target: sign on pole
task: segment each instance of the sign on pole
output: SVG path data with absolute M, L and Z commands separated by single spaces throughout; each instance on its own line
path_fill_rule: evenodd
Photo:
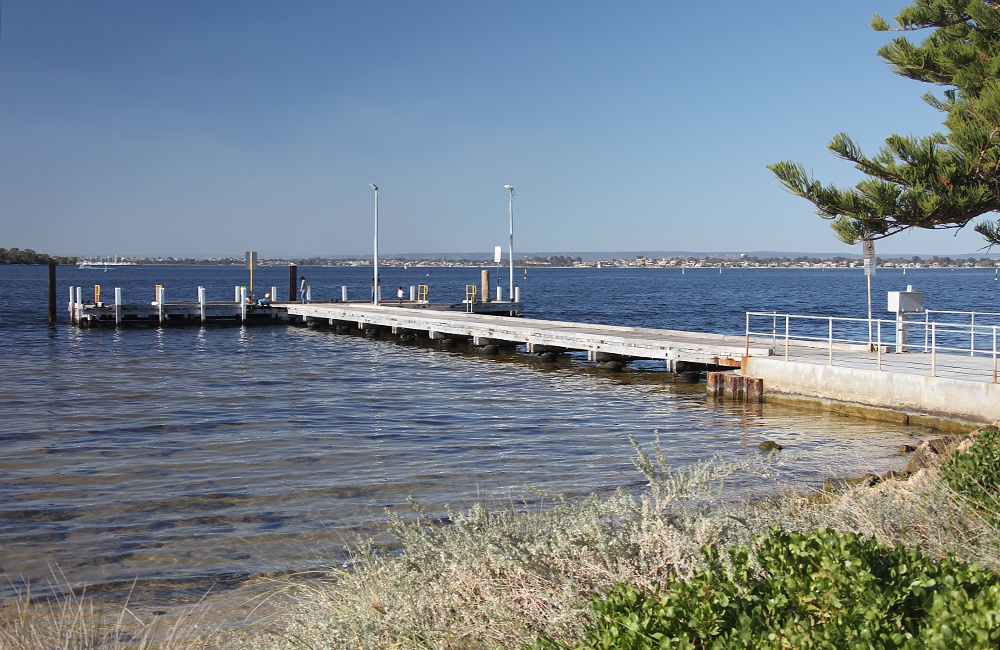
M 874 241 L 870 239 L 862 239 L 864 262 L 864 267 L 866 276 L 871 276 L 875 274 L 875 256 Z
M 498 245 L 495 248 L 494 262 L 498 264 L 501 262 L 502 256 L 502 247 Z
M 868 238 L 862 239 L 865 273 L 867 282 L 868 304 L 868 333 L 869 337 L 868 350 L 874 352 L 872 313 L 872 278 L 875 272 L 875 258 L 874 241 Z

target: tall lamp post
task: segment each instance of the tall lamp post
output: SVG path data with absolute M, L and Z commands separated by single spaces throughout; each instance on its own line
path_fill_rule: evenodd
M 515 297 L 514 284 L 514 267 L 513 244 L 513 212 L 512 208 L 514 192 L 514 187 L 508 183 L 504 188 L 509 191 L 509 241 L 510 270 L 509 279 L 509 299 L 512 303 Z
M 374 233 L 373 282 L 373 303 L 379 306 L 379 297 L 378 258 L 378 201 L 379 189 L 374 183 L 370 183 L 370 187 L 374 190 Z

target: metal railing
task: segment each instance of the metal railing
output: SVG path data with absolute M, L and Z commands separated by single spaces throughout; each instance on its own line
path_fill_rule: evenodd
M 977 327 L 976 322 L 978 317 L 980 323 L 979 330 L 982 331 L 982 326 L 992 324 L 994 327 L 1000 325 L 1000 313 L 989 312 L 956 311 L 942 310 L 925 310 L 925 349 L 928 344 L 926 339 L 930 330 L 931 314 L 937 314 L 950 320 L 938 322 L 945 322 L 950 325 L 955 324 L 956 317 L 961 317 L 963 321 L 968 319 L 968 333 L 969 344 L 968 348 L 970 356 L 975 356 L 977 350 L 976 345 Z
M 933 314 L 941 314 L 948 317 L 963 316 L 969 322 L 947 322 L 932 320 L 930 314 L 898 320 L 797 315 L 772 312 L 746 312 L 746 342 L 748 355 L 752 337 L 759 342 L 769 340 L 776 354 L 782 354 L 786 360 L 796 359 L 815 363 L 824 357 L 827 365 L 870 367 L 883 371 L 889 363 L 891 371 L 954 377 L 983 381 L 997 382 L 998 368 L 998 331 L 1000 327 L 1000 314 L 984 312 L 949 312 L 933 310 Z M 982 324 L 994 317 L 998 324 Z

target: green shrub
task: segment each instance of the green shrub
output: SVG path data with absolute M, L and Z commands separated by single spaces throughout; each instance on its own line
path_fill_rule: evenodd
M 917 550 L 882 545 L 863 537 L 825 529 L 807 534 L 774 530 L 758 541 L 754 554 L 745 549 L 730 551 L 727 564 L 714 550 L 704 549 L 704 566 L 687 580 L 674 579 L 648 593 L 626 585 L 615 586 L 606 596 L 594 598 L 594 621 L 580 641 L 571 647 L 551 639 L 542 639 L 535 648 L 651 649 L 656 648 L 926 648 L 995 648 L 1000 642 L 1000 579 L 974 564 L 964 564 L 950 557 L 937 561 Z
M 963 495 L 975 505 L 992 513 L 995 519 L 1000 503 L 1000 430 L 993 428 L 987 428 L 980 431 L 971 447 L 966 453 L 954 452 L 949 460 L 942 467 L 942 478 L 954 490 Z

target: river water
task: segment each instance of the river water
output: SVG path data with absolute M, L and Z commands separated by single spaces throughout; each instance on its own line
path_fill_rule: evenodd
M 480 495 L 534 498 L 535 490 L 576 496 L 644 485 L 631 463 L 630 434 L 646 445 L 657 437 L 678 466 L 720 454 L 733 459 L 758 454 L 757 443 L 772 438 L 786 447 L 774 482 L 747 477 L 732 488 L 751 492 L 780 485 L 815 486 L 830 476 L 885 470 L 906 464 L 897 447 L 931 431 L 767 404 L 749 407 L 707 397 L 703 386 L 674 384 L 658 364 L 641 362 L 618 376 L 603 374 L 578 356 L 548 365 L 520 351 L 486 359 L 471 352 L 287 326 L 76 329 L 65 323 L 69 285 L 101 286 L 106 300 L 121 286 L 126 303 L 152 300 L 155 284 L 166 286 L 168 300 L 194 300 L 201 284 L 211 300 L 232 299 L 235 285 L 247 284 L 247 271 L 236 267 L 149 266 L 91 270 L 61 267 L 58 272 L 60 323 L 46 323 L 46 268 L 0 266 L 0 595 L 8 598 L 30 582 L 35 589 L 52 581 L 115 595 L 134 588 L 143 598 L 173 602 L 268 575 L 322 568 L 342 561 L 345 545 L 378 532 L 387 510 L 407 511 L 410 496 L 432 510 L 469 503 Z M 865 279 L 861 270 L 575 269 L 516 269 L 527 317 L 742 334 L 746 310 L 864 317 L 867 311 Z M 914 284 L 930 308 L 995 310 L 998 287 L 993 270 L 880 271 L 875 279 L 876 315 L 884 315 L 885 292 Z M 399 285 L 429 284 L 431 300 L 461 300 L 465 285 L 479 283 L 480 269 L 380 268 L 386 297 Z M 370 269 L 302 267 L 316 301 L 339 296 L 343 284 L 353 300 L 370 295 Z M 274 285 L 281 299 L 287 294 L 288 268 L 257 268 L 254 279 L 257 296 Z

